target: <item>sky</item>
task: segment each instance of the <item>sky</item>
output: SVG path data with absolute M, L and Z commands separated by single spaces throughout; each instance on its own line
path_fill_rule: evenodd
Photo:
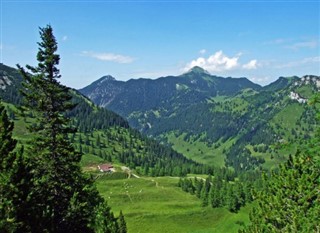
M 284 0 L 280 1 L 274 0 L 231 0 L 182 1 L 156 0 L 115 1 L 106 0 L 78 1 L 54 0 L 23 0 L 0 0 L 1 13 L 0 38 L 1 62 L 10 66 L 23 65 L 37 65 L 36 54 L 38 50 L 39 28 L 51 24 L 58 44 L 58 52 L 61 58 L 60 63 L 61 83 L 74 88 L 82 88 L 105 75 L 111 75 L 118 80 L 128 80 L 134 78 L 155 78 L 171 75 L 180 75 L 196 65 L 202 67 L 212 74 L 225 77 L 246 77 L 252 81 L 261 85 L 269 84 L 281 76 L 300 76 L 309 74 L 320 75 L 320 0 Z

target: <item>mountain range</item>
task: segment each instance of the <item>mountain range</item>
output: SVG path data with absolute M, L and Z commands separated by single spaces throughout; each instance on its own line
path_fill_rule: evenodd
M 126 81 L 118 81 L 110 75 L 102 77 L 88 86 L 79 90 L 83 94 L 92 100 L 95 104 L 109 109 L 125 117 L 131 126 L 146 134 L 171 145 L 179 152 L 196 161 L 216 166 L 230 166 L 238 170 L 245 170 L 254 168 L 262 164 L 266 167 L 271 167 L 281 161 L 289 154 L 295 153 L 297 147 L 296 142 L 312 136 L 315 123 L 315 109 L 307 104 L 308 100 L 320 89 L 320 77 L 312 75 L 287 77 L 281 77 L 276 81 L 263 87 L 250 81 L 246 78 L 226 78 L 212 75 L 200 67 L 194 67 L 190 71 L 178 76 L 162 77 L 154 80 L 146 79 L 133 79 Z
M 138 166 L 145 172 L 147 167 L 162 166 L 161 158 L 156 159 L 163 146 L 157 146 L 154 140 L 146 138 L 134 130 L 130 126 L 149 136 L 168 145 L 165 150 L 167 158 L 177 158 L 176 164 L 197 162 L 193 166 L 199 163 L 219 167 L 232 167 L 236 170 L 248 170 L 261 166 L 267 168 L 273 167 L 285 159 L 289 154 L 293 154 L 304 140 L 312 137 L 316 123 L 315 117 L 316 113 L 315 108 L 306 104 L 320 88 L 320 77 L 309 75 L 301 77 L 281 77 L 276 81 L 266 86 L 262 87 L 244 78 L 225 78 L 211 75 L 200 67 L 195 67 L 189 71 L 179 76 L 162 77 L 156 80 L 144 79 L 130 80 L 126 82 L 117 80 L 111 76 L 104 76 L 90 85 L 78 91 L 70 89 L 74 96 L 74 101 L 78 103 L 77 108 L 69 114 L 72 118 L 75 125 L 80 129 L 80 133 L 74 136 L 80 147 L 82 138 L 90 138 L 82 149 L 88 154 L 116 159 L 134 168 Z M 0 64 L 0 96 L 4 102 L 17 106 L 21 105 L 22 101 L 19 92 L 22 79 L 17 69 Z M 106 135 L 113 135 L 113 142 L 107 142 L 117 149 L 108 148 L 108 152 L 103 148 L 94 146 L 98 134 L 108 130 L 113 132 Z M 142 159 L 147 150 L 150 164 Z M 96 106 L 96 104 L 109 110 L 104 110 Z M 168 148 L 172 146 L 178 153 Z M 182 155 L 188 157 L 186 161 Z M 126 139 L 123 143 L 120 139 Z M 124 119 L 117 114 L 123 115 Z

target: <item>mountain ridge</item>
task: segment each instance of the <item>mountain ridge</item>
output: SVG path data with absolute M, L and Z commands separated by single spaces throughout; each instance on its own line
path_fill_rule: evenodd
M 315 124 L 314 120 L 315 114 L 314 110 L 305 104 L 320 87 L 320 76 L 306 75 L 300 78 L 296 76 L 290 77 L 281 77 L 274 82 L 264 87 L 253 83 L 246 78 L 225 78 L 211 75 L 201 68 L 197 68 L 178 76 L 171 76 L 163 77 L 153 80 L 144 79 L 132 80 L 125 82 L 112 81 L 113 88 L 109 89 L 109 85 L 94 86 L 90 85 L 80 91 L 98 104 L 114 111 L 125 117 L 133 127 L 147 134 L 170 144 L 178 151 L 199 162 L 206 161 L 210 164 L 220 161 L 219 166 L 231 166 L 239 170 L 250 169 L 265 163 L 267 167 L 286 158 L 280 156 L 275 159 L 270 159 L 271 154 L 281 154 L 285 156 L 294 152 L 294 148 L 283 152 L 281 148 L 282 144 L 298 138 L 307 138 L 312 136 L 313 132 L 311 125 Z M 105 92 L 113 98 L 104 99 Z M 191 149 L 200 146 L 199 151 Z M 95 89 L 95 92 L 90 92 L 89 89 Z M 119 88 L 117 93 L 115 87 Z
M 255 89 L 260 89 L 261 86 L 252 82 L 246 78 L 227 78 L 211 75 L 201 68 L 196 67 L 189 72 L 176 76 L 171 76 L 161 77 L 157 79 L 131 79 L 127 81 L 107 80 L 102 83 L 100 79 L 81 89 L 79 89 L 80 92 L 87 96 L 100 106 L 107 107 L 112 110 L 118 110 L 118 113 L 125 116 L 128 112 L 137 111 L 147 108 L 153 108 L 158 106 L 165 105 L 173 98 L 179 98 L 184 96 L 189 99 L 192 103 L 199 101 L 204 101 L 209 97 L 220 95 L 231 95 L 236 93 L 245 87 Z M 120 101 L 123 106 L 121 112 L 117 106 Z M 139 102 L 143 104 L 138 104 L 135 102 L 131 100 L 135 100 L 141 97 Z M 229 85 L 228 89 L 224 88 Z M 122 101 L 119 100 L 120 97 Z

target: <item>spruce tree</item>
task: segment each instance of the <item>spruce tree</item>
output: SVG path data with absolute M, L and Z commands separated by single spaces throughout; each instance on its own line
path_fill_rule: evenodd
M 234 188 L 232 184 L 228 184 L 227 186 L 227 190 L 225 200 L 225 205 L 227 209 L 231 212 L 235 212 L 239 209 L 238 205 L 238 201 L 236 196 L 234 194 Z
M 38 43 L 39 49 L 37 56 L 38 63 L 37 67 L 27 66 L 27 72 L 23 67 L 18 66 L 24 79 L 22 92 L 25 100 L 25 106 L 35 115 L 36 123 L 30 129 L 34 136 L 28 153 L 32 169 L 32 178 L 33 188 L 29 195 L 28 223 L 32 232 L 94 232 L 96 227 L 97 217 L 101 215 L 101 211 L 109 211 L 104 202 L 93 185 L 93 181 L 83 175 L 79 163 L 81 159 L 81 154 L 76 152 L 69 140 L 68 133 L 73 133 L 74 129 L 69 126 L 69 119 L 65 117 L 65 113 L 75 107 L 70 101 L 72 97 L 69 93 L 69 88 L 60 84 L 58 80 L 60 77 L 58 66 L 60 58 L 56 53 L 57 49 L 57 43 L 51 25 L 40 29 L 41 42 Z M 108 226 L 113 226 L 117 223 L 113 217 L 104 221 L 108 221 Z
M 209 202 L 209 196 L 210 186 L 211 188 L 210 182 L 211 178 L 208 177 L 204 183 L 204 184 L 202 188 L 200 196 L 201 202 L 201 206 L 203 207 L 208 206 Z
M 14 124 L 9 121 L 5 108 L 0 101 L 0 232 L 9 232 L 15 230 L 15 222 L 14 224 L 15 216 L 15 210 L 11 198 L 7 195 L 12 189 L 10 191 L 10 177 L 11 169 L 15 160 L 15 153 L 12 151 L 15 149 L 17 142 L 12 138 L 12 134 L 14 126 Z
M 17 142 L 16 140 L 12 138 L 12 135 L 14 126 L 13 122 L 10 121 L 8 117 L 7 112 L 5 108 L 2 104 L 0 99 L 0 168 L 3 172 L 9 169 L 12 164 L 14 157 L 13 151 L 16 146 Z
M 221 192 L 222 184 L 222 180 L 221 176 L 220 178 L 215 176 L 212 181 L 212 185 L 210 190 L 209 195 L 210 202 L 212 207 L 215 208 L 222 206 L 222 199 L 221 201 L 222 195 L 220 192 Z
M 5 109 L 0 103 L 0 232 L 29 232 L 30 229 L 24 220 L 28 214 L 26 211 L 28 195 L 32 189 L 32 186 L 30 180 L 30 169 L 27 165 L 27 162 L 23 155 L 23 147 L 19 150 L 15 152 L 17 141 L 12 138 L 14 124 L 9 119 Z
M 121 212 L 123 211 L 120 211 L 119 220 L 119 233 L 125 233 L 127 232 L 127 228 L 123 213 Z
M 241 232 L 318 232 L 320 229 L 320 170 L 320 166 L 309 156 L 303 154 L 299 154 L 294 158 L 291 156 L 285 164 L 281 165 L 278 172 L 273 172 L 270 178 L 265 177 L 265 189 L 259 193 L 258 200 L 258 206 L 254 209 L 250 215 L 251 225 Z

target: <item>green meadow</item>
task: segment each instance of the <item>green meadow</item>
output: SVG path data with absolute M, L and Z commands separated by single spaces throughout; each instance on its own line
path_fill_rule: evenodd
M 213 145 L 208 146 L 208 144 L 199 140 L 199 139 L 195 140 L 191 139 L 190 141 L 186 141 L 184 138 L 186 134 L 184 133 L 178 136 L 177 136 L 172 132 L 165 135 L 169 143 L 172 144 L 172 148 L 182 154 L 188 158 L 200 163 L 213 165 L 217 167 L 223 167 L 225 158 L 224 149 L 229 147 L 231 143 L 227 142 L 221 146 L 217 147 Z
M 250 209 L 250 205 L 241 209 L 239 213 L 232 213 L 223 208 L 214 209 L 210 207 L 200 207 L 200 200 L 193 195 L 182 191 L 177 185 L 178 181 L 178 177 L 146 177 L 126 179 L 109 179 L 108 175 L 103 175 L 96 180 L 96 184 L 100 192 L 108 202 L 116 216 L 122 210 L 125 216 L 129 233 L 146 233 L 150 232 L 155 233 L 180 233 L 188 233 L 237 232 L 241 225 L 247 223 Z

